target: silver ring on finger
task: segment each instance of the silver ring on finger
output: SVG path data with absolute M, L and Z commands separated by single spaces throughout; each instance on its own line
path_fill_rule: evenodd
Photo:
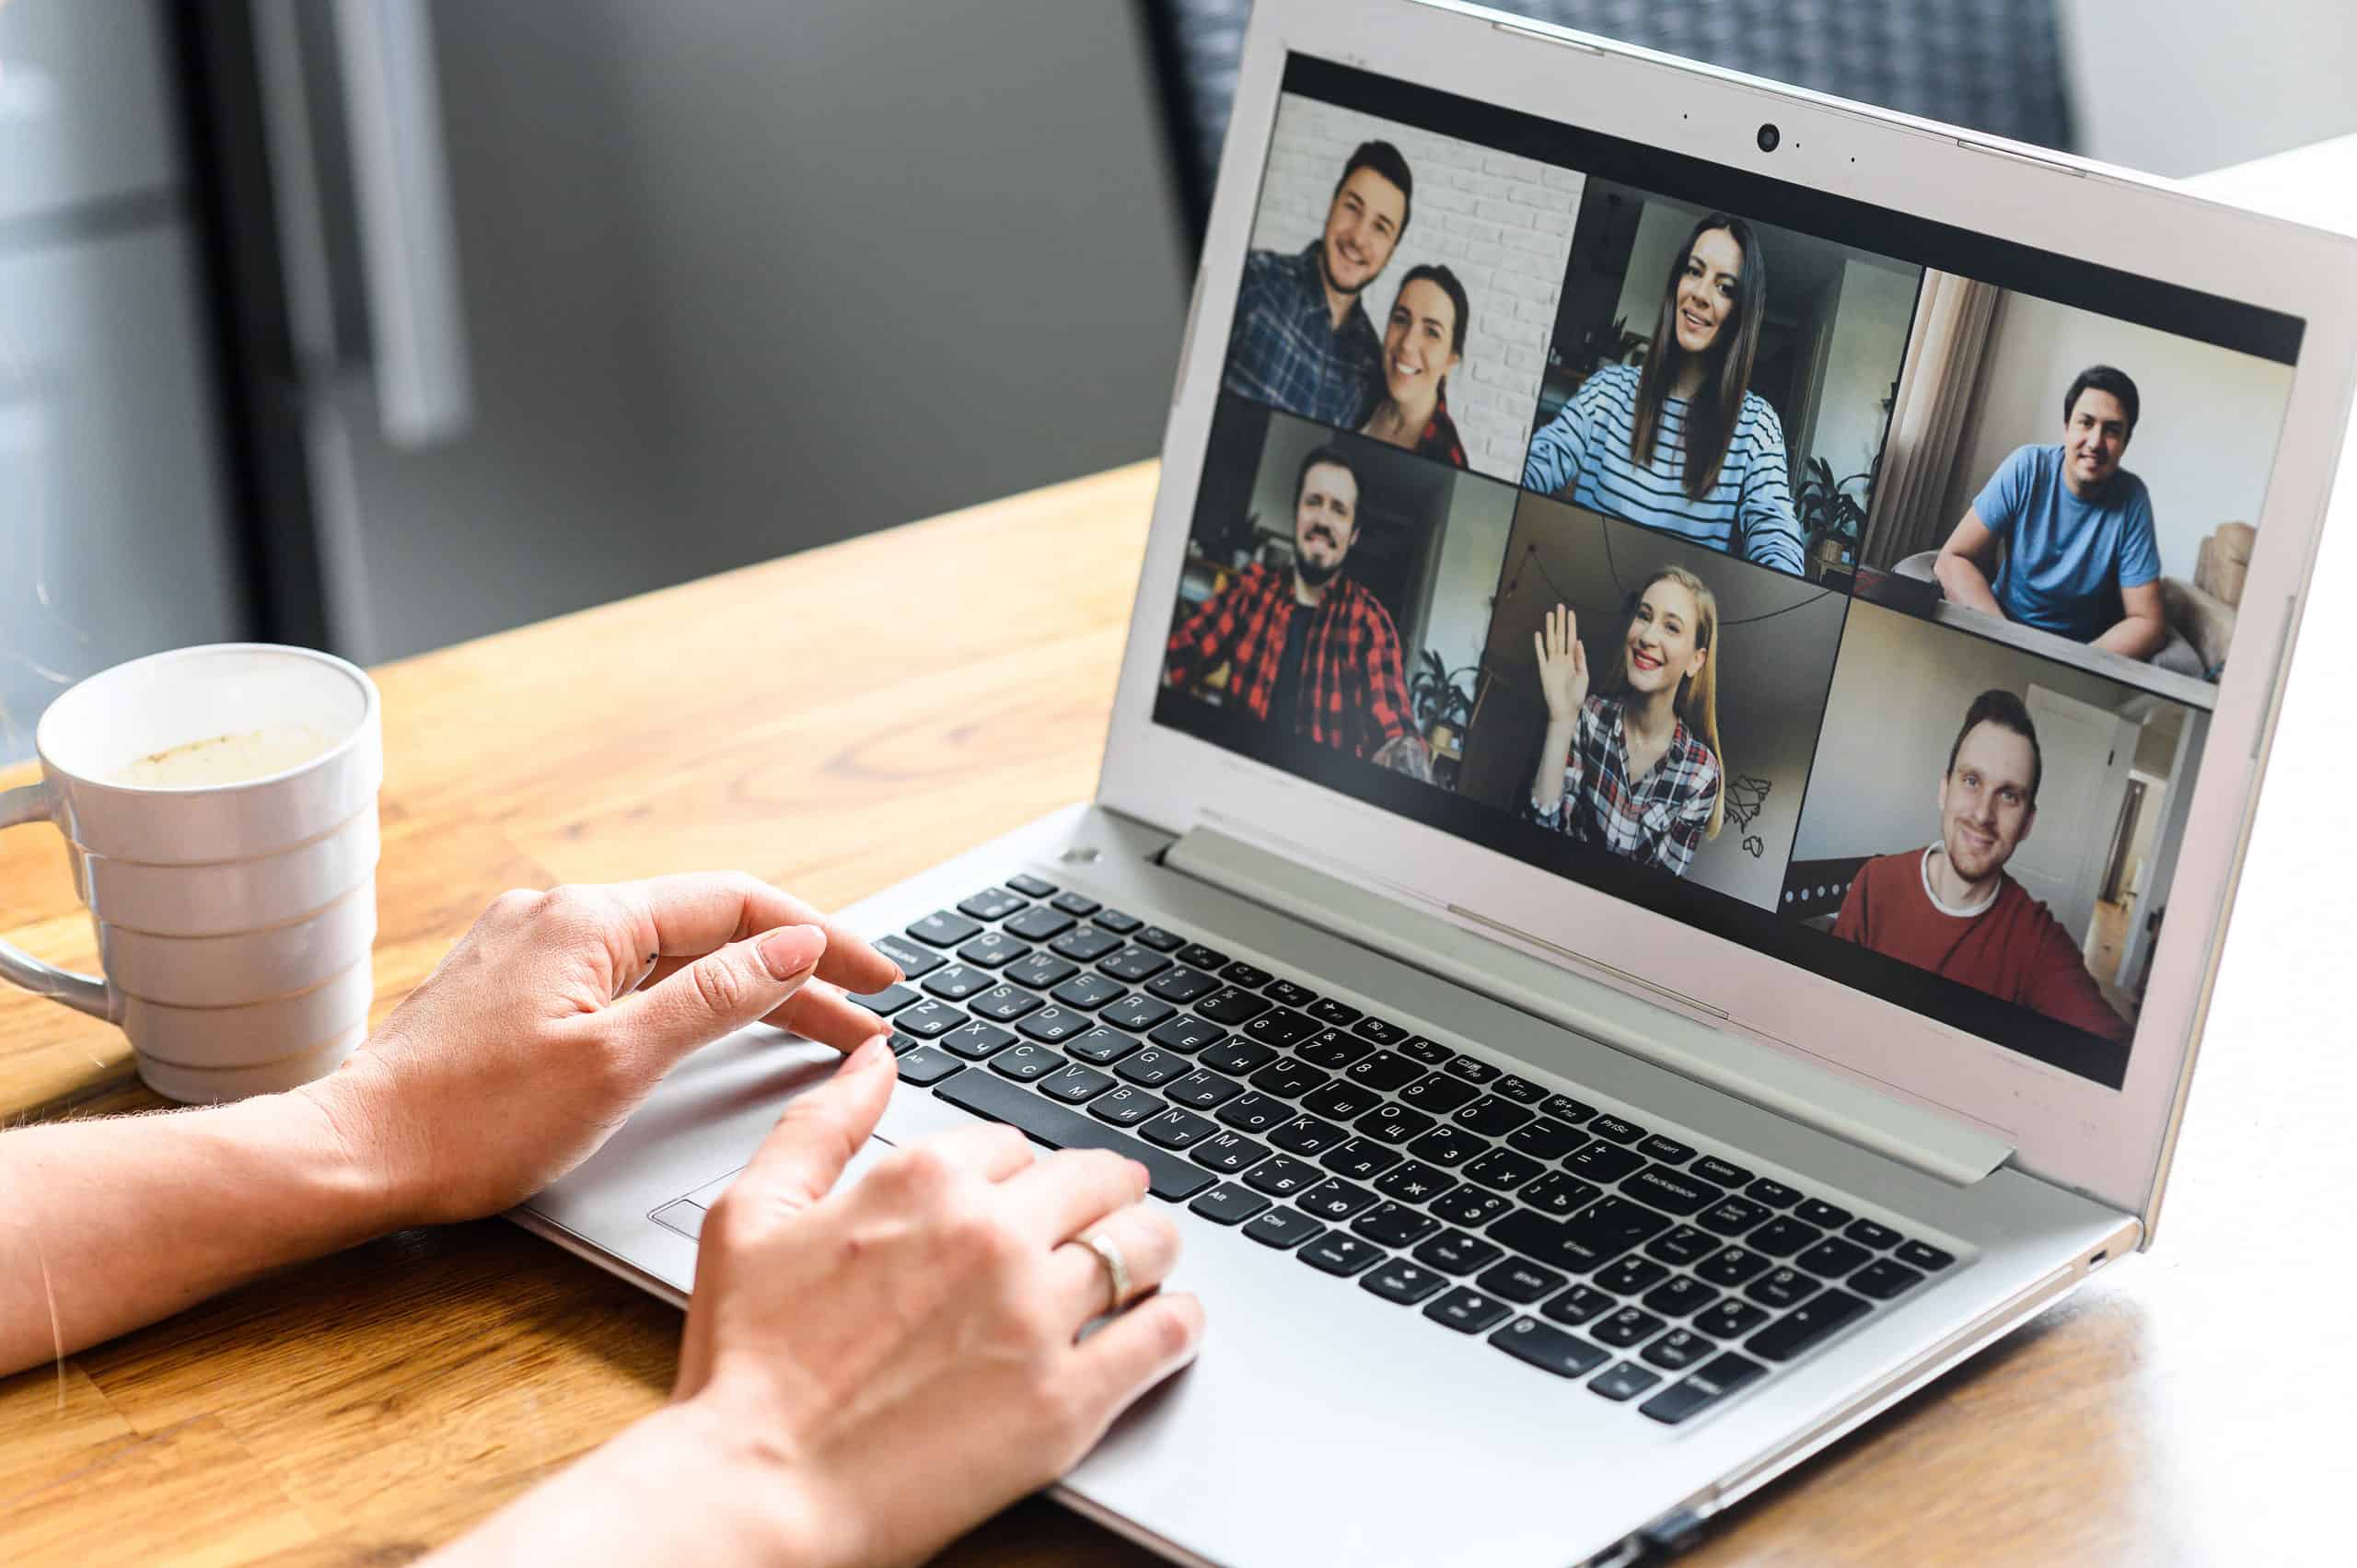
M 1107 1278 L 1109 1299 L 1105 1311 L 1109 1314 L 1120 1311 L 1131 1296 L 1132 1282 L 1131 1272 L 1123 1253 L 1109 1237 L 1101 1234 L 1087 1234 L 1074 1239 L 1091 1250 L 1097 1258 Z

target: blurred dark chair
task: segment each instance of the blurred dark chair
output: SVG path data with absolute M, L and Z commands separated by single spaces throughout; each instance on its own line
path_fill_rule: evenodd
M 2073 146 L 2072 117 L 2053 0 L 1487 0 L 1494 8 L 1880 106 L 1961 124 L 2024 142 L 2068 150 Z M 1206 220 L 1250 0 L 1141 0 L 1153 42 L 1169 133 L 1191 231 L 1199 241 Z

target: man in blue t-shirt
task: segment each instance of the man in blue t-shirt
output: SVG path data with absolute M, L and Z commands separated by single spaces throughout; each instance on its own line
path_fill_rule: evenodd
M 2135 658 L 2150 658 L 2165 642 L 2153 508 L 2144 483 L 2119 465 L 2140 414 L 2137 388 L 2128 375 L 2107 365 L 2080 372 L 2065 396 L 2063 440 L 2060 446 L 2024 446 L 2011 454 L 1990 479 L 1939 553 L 1934 571 L 1949 600 Z M 1988 568 L 2001 544 L 2004 553 L 1992 587 Z

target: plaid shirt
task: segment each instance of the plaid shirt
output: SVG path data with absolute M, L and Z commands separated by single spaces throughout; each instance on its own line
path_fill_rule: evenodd
M 1334 326 L 1325 294 L 1318 254 L 1322 240 L 1292 256 L 1268 250 L 1248 252 L 1223 384 L 1226 390 L 1327 424 L 1355 430 L 1364 424 L 1381 389 L 1381 342 L 1362 304 L 1354 300 L 1339 329 Z
M 1582 842 L 1599 842 L 1613 853 L 1682 877 L 1688 871 L 1713 810 L 1722 766 L 1708 747 L 1679 720 L 1662 759 L 1638 782 L 1630 781 L 1621 723 L 1622 701 L 1591 694 L 1585 700 L 1565 769 L 1563 796 L 1552 812 L 1540 812 L 1534 796 L 1528 810 L 1533 819 Z
M 1436 399 L 1434 412 L 1413 447 L 1413 451 L 1462 470 L 1467 467 L 1467 457 L 1456 426 L 1448 412 L 1444 390 Z
M 1389 613 L 1371 592 L 1341 574 L 1330 580 L 1318 607 L 1300 607 L 1295 597 L 1293 570 L 1255 565 L 1194 611 L 1168 640 L 1166 660 L 1166 679 L 1182 688 L 1225 662 L 1231 667 L 1225 696 L 1264 723 L 1269 718 L 1291 617 L 1308 614 L 1295 714 L 1296 734 L 1364 760 L 1387 741 L 1410 732 L 1401 646 Z

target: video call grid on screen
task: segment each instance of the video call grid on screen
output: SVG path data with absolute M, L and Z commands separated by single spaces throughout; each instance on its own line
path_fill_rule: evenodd
M 2115 1086 L 2119 1083 L 2289 389 L 2301 324 L 2282 315 L 1296 55 L 1273 127 L 1155 717 Z M 1558 604 L 1574 616 L 1589 695 L 1561 723 L 1546 700 L 1547 633 Z M 1717 629 L 1707 704 L 1691 679 L 1651 698 L 1707 610 Z M 1687 483 L 1683 414 L 1721 455 L 1715 478 Z M 1627 713 L 1675 718 L 1655 762 Z M 1278 607 L 1298 591 L 1322 608 L 1287 620 Z

